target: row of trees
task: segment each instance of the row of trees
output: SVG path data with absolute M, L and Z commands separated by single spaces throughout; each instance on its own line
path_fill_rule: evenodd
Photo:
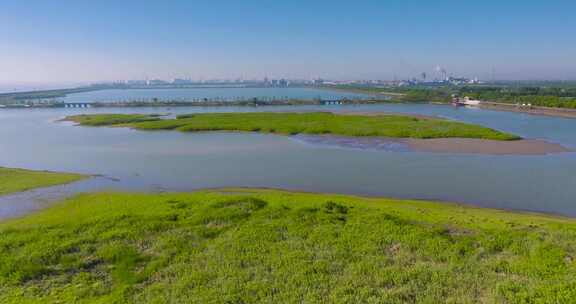
M 425 86 L 391 87 L 349 86 L 343 86 L 337 87 L 343 89 L 352 89 L 356 91 L 370 93 L 381 93 L 385 92 L 403 94 L 396 97 L 391 101 L 404 102 L 434 102 L 447 103 L 451 101 L 453 93 L 462 96 L 467 96 L 474 99 L 489 101 L 508 103 L 525 103 L 539 106 L 576 109 L 576 85 L 570 86 L 515 86 L 511 85 L 493 86 L 487 86 L 480 85 L 476 86 L 435 86 L 437 87 Z

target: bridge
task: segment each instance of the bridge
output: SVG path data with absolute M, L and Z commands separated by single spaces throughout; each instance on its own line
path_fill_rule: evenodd
M 91 103 L 83 102 L 76 102 L 72 103 L 65 103 L 63 104 L 64 108 L 88 108 L 92 107 Z
M 339 100 L 336 99 L 332 100 L 320 100 L 320 104 L 323 105 L 341 105 L 343 104 L 343 100 Z

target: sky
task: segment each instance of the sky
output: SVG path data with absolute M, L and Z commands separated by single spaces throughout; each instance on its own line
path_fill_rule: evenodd
M 71 83 L 152 78 L 168 79 L 175 78 L 210 79 L 221 78 L 268 78 L 383 79 L 415 77 L 424 72 L 433 75 L 436 66 L 444 67 L 450 75 L 490 79 L 568 80 L 576 77 L 576 0 L 484 0 L 480 1 L 430 0 L 331 1 L 315 0 L 258 1 L 254 0 L 219 1 L 176 0 L 154 1 L 124 1 L 0 0 L 0 83 Z

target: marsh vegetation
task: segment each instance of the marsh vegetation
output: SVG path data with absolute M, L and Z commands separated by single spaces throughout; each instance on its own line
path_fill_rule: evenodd
M 187 132 L 216 131 L 234 131 L 272 133 L 288 135 L 303 134 L 324 134 L 348 136 L 372 136 L 402 138 L 470 138 L 500 140 L 516 140 L 520 137 L 481 126 L 436 118 L 428 118 L 400 115 L 341 115 L 327 112 L 291 113 L 256 112 L 254 113 L 213 113 L 180 115 L 175 119 L 162 119 L 157 116 L 138 114 L 97 114 L 70 116 L 65 119 L 87 126 L 111 126 L 128 127 L 140 130 L 175 130 Z
M 41 171 L 34 171 L 21 169 L 1 168 L 0 166 L 0 195 L 4 195 L 36 188 L 51 186 L 73 182 L 84 178 L 85 176 L 78 174 Z
M 365 198 L 340 195 L 295 193 L 271 190 L 230 189 L 177 194 L 97 193 L 80 195 L 39 213 L 0 223 L 0 303 L 72 303 L 263 303 L 479 303 L 568 303 L 576 297 L 576 242 L 576 225 L 573 220 L 431 202 Z

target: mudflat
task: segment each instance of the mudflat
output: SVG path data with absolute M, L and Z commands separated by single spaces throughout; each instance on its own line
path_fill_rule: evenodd
M 411 150 L 425 152 L 452 153 L 464 153 L 509 155 L 540 155 L 558 153 L 575 152 L 559 144 L 536 139 L 525 139 L 513 141 L 500 141 L 479 139 L 459 138 L 437 138 L 435 139 L 404 139 L 405 143 Z
M 306 143 L 361 149 L 371 149 L 392 151 L 399 152 L 419 152 L 442 153 L 458 153 L 481 154 L 504 155 L 543 155 L 548 154 L 574 152 L 573 150 L 558 144 L 536 139 L 524 139 L 512 141 L 506 141 L 479 139 L 463 138 L 438 138 L 430 139 L 408 138 L 366 137 L 336 136 L 331 135 L 298 135 L 293 137 Z

